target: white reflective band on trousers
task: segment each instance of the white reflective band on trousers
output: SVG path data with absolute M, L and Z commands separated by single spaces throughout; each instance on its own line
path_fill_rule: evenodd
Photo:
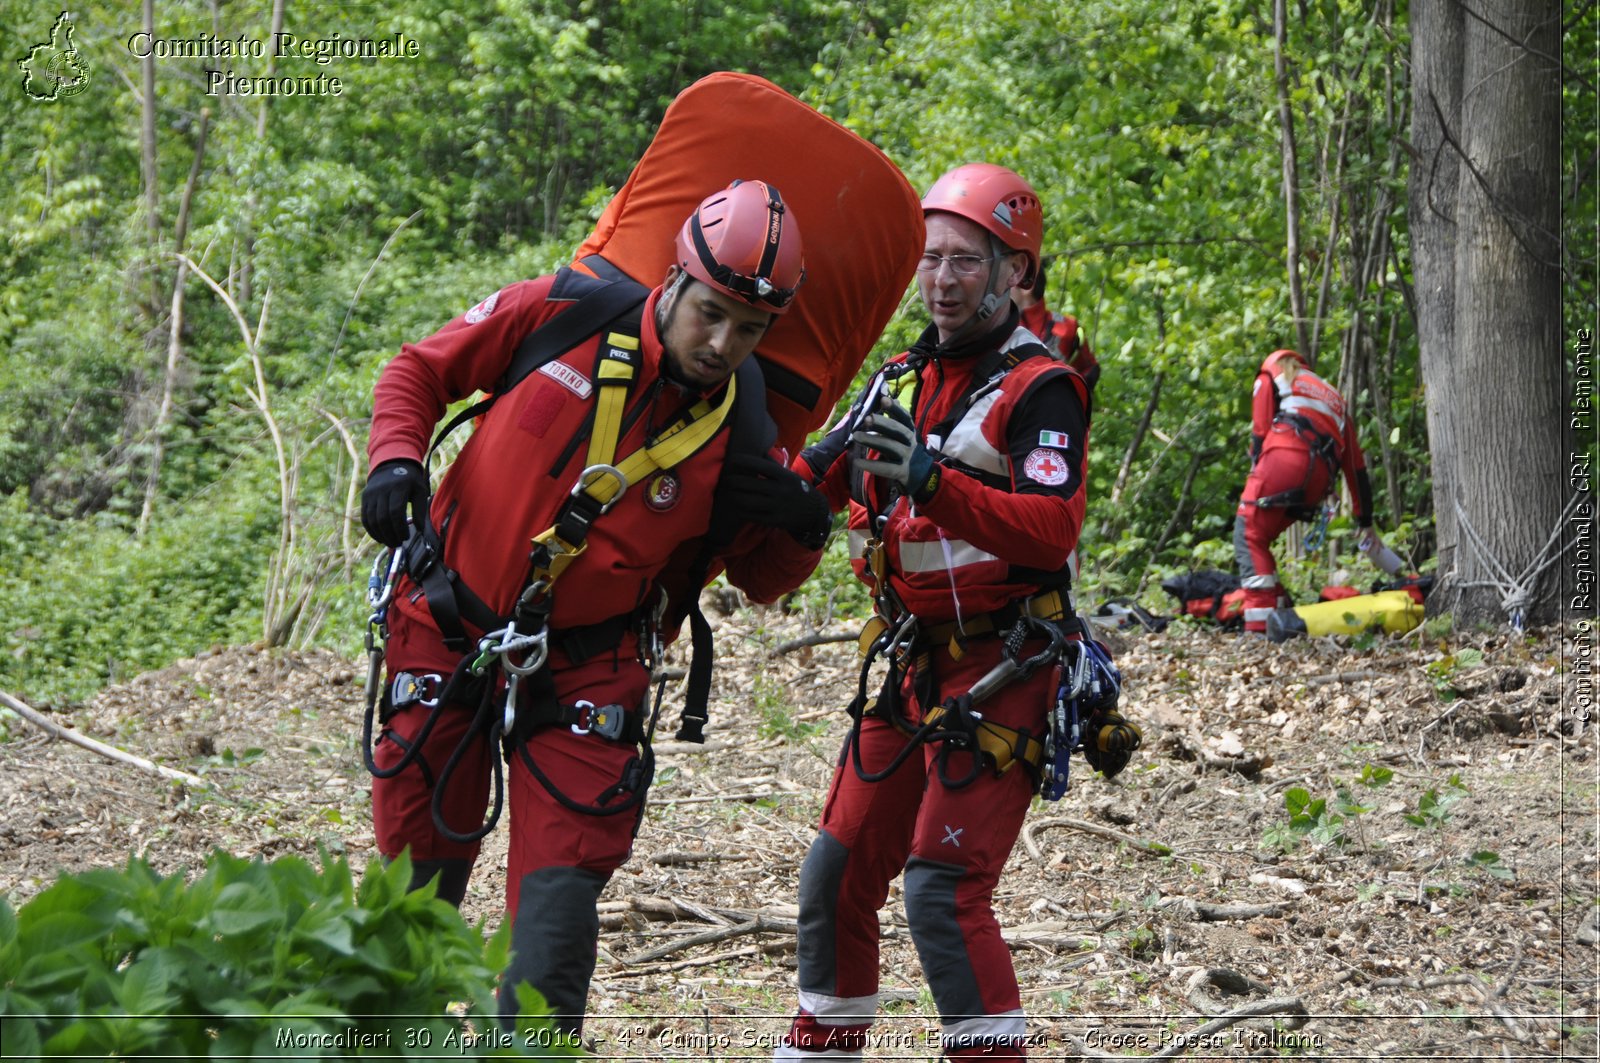
M 1279 582 L 1275 573 L 1250 575 L 1241 580 L 1241 588 L 1246 589 L 1270 589 L 1278 586 Z
M 1026 1036 L 1025 1014 L 1019 1009 L 996 1015 L 983 1015 L 942 1026 L 942 1041 L 946 1047 L 961 1047 L 991 1041 L 1010 1040 L 1019 1041 Z
M 820 1025 L 835 1026 L 865 1025 L 874 1022 L 878 1005 L 878 998 L 876 994 L 858 997 L 840 997 L 800 989 L 798 993 L 798 1003 L 801 1010 L 815 1017 Z
M 1243 612 L 1243 619 L 1247 622 L 1263 622 L 1275 611 L 1274 608 L 1269 607 L 1265 608 L 1246 608 Z

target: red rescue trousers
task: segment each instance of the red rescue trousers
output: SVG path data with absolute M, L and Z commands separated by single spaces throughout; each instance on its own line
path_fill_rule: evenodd
M 506 768 L 509 839 L 507 898 L 508 918 L 515 918 L 520 884 L 527 873 L 550 867 L 580 868 L 607 877 L 628 858 L 643 804 L 618 815 L 591 816 L 567 807 L 530 773 L 521 755 L 512 755 Z M 454 842 L 437 831 L 430 806 L 440 771 L 468 729 L 477 706 L 445 704 L 418 758 L 396 777 L 373 780 L 373 810 L 378 849 L 390 858 L 409 847 L 414 859 L 477 859 L 479 844 Z M 589 805 L 617 783 L 636 748 L 562 726 L 546 726 L 527 739 L 528 755 L 555 787 L 578 804 Z M 620 704 L 630 712 L 643 710 L 649 678 L 629 635 L 619 647 L 575 666 L 553 651 L 549 665 L 560 703 Z M 480 826 L 489 803 L 491 758 L 502 754 L 478 735 L 448 782 L 441 808 L 447 824 L 458 834 L 470 833 Z M 450 673 L 440 652 L 427 645 L 429 630 L 394 617 L 389 648 L 391 674 L 404 670 Z M 391 715 L 374 747 L 374 759 L 381 770 L 394 766 L 412 742 L 429 710 L 416 704 Z M 421 652 L 408 657 L 405 637 L 418 631 Z
M 1274 433 L 1248 476 L 1237 511 L 1234 534 L 1235 556 L 1244 591 L 1244 630 L 1265 632 L 1267 615 L 1276 607 L 1289 605 L 1289 600 L 1278 579 L 1272 544 L 1298 517 L 1294 515 L 1299 508 L 1319 506 L 1329 487 L 1329 470 L 1326 463 L 1314 459 L 1307 446 L 1293 436 Z M 1298 501 L 1291 505 L 1280 500 L 1292 493 L 1298 493 Z M 1269 506 L 1258 505 L 1258 500 L 1275 498 L 1281 501 Z
M 880 969 L 877 913 L 887 899 L 890 882 L 904 870 L 905 907 L 912 936 L 942 1020 L 942 1044 L 949 1058 L 1025 1058 L 1025 1021 L 1012 962 L 992 908 L 992 896 L 1035 792 L 1036 780 L 1020 762 L 998 777 L 986 761 L 973 776 L 973 753 L 946 754 L 941 779 L 939 742 L 913 752 L 891 776 L 876 783 L 860 779 L 848 742 L 834 774 L 817 837 L 801 870 L 799 954 L 800 1010 L 775 1059 L 861 1058 L 876 1008 Z M 1012 686 L 976 707 L 985 720 L 1040 735 L 1054 690 L 1049 668 Z M 1000 659 L 999 639 L 975 639 L 959 662 L 941 648 L 933 653 L 941 700 L 964 692 Z M 884 719 L 868 715 L 860 726 L 861 767 L 870 774 L 884 769 L 909 738 Z M 921 720 L 909 678 L 902 690 L 907 718 Z

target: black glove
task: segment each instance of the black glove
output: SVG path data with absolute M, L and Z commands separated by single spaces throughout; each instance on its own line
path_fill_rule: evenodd
M 825 497 L 803 477 L 771 458 L 748 454 L 734 454 L 726 458 L 716 494 L 715 504 L 718 510 L 742 522 L 783 529 L 808 549 L 817 550 L 824 545 L 832 524 L 831 508 Z
M 879 458 L 869 459 L 852 455 L 853 469 L 874 475 L 897 484 L 915 499 L 924 500 L 935 470 L 935 463 L 932 456 L 919 440 L 909 413 L 897 404 L 891 404 L 883 412 L 871 413 L 862 420 L 851 439 L 858 449 L 867 448 L 878 451 Z
M 418 461 L 402 458 L 384 461 L 372 471 L 362 493 L 361 523 L 369 535 L 380 544 L 393 548 L 402 545 L 410 535 L 407 525 L 408 508 L 414 521 L 420 526 L 425 519 L 430 499 L 430 486 L 427 472 Z
M 1115 707 L 1093 711 L 1090 715 L 1084 738 L 1083 753 L 1090 766 L 1109 779 L 1124 770 L 1130 761 L 1132 753 L 1140 747 L 1143 734 L 1138 727 L 1121 716 Z

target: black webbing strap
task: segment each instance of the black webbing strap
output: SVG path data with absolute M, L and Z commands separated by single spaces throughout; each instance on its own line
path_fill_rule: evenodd
M 520 344 L 507 369 L 490 395 L 455 415 L 435 436 L 429 449 L 429 458 L 446 436 L 461 424 L 486 412 L 500 396 L 508 392 L 534 371 L 603 330 L 645 301 L 650 289 L 626 278 L 599 281 L 567 309 L 531 332 Z M 558 291 L 566 277 L 582 277 L 563 269 L 551 291 Z
M 714 651 L 711 629 L 699 606 L 699 592 L 706 583 L 716 554 L 730 546 L 740 527 L 713 504 L 710 527 L 699 552 L 690 566 L 688 601 L 682 605 L 689 628 L 692 653 L 685 689 L 685 701 L 675 739 L 702 745 L 707 721 Z M 765 454 L 775 443 L 776 428 L 767 412 L 762 371 L 754 359 L 748 359 L 736 369 L 738 392 L 736 405 L 729 419 L 728 454 Z

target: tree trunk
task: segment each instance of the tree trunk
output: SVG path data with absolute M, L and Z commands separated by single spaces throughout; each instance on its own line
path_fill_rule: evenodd
M 160 271 L 157 267 L 160 243 L 159 184 L 157 145 L 155 56 L 152 49 L 146 49 L 149 53 L 141 60 L 141 158 L 145 191 L 145 209 L 148 234 L 147 267 L 149 274 L 147 315 L 149 321 L 156 322 L 161 312 Z M 155 34 L 154 0 L 142 0 L 142 29 L 152 39 Z
M 1420 366 L 1429 401 L 1425 405 L 1432 473 L 1437 545 L 1437 590 L 1443 592 L 1455 569 L 1456 526 L 1454 502 L 1458 490 L 1455 421 L 1441 400 L 1448 387 L 1455 348 L 1455 210 L 1460 162 L 1454 149 L 1446 143 L 1446 115 L 1454 126 L 1460 105 L 1465 12 L 1455 0 L 1413 0 L 1410 12 L 1412 39 L 1412 140 L 1417 154 L 1413 157 L 1408 190 L 1408 219 L 1415 281 L 1414 297 Z M 1444 612 L 1445 593 L 1434 593 L 1429 600 L 1429 613 Z
M 152 448 L 143 503 L 136 529 L 136 538 L 142 538 L 148 529 L 159 490 L 160 471 L 164 460 L 165 437 L 170 425 L 182 359 L 183 303 L 188 274 L 188 262 L 180 257 L 172 296 L 167 361 L 165 368 L 162 395 L 151 431 Z M 195 158 L 186 183 L 175 229 L 175 251 L 180 256 L 186 253 L 186 236 L 193 198 L 202 167 L 209 127 L 210 109 L 202 108 Z
M 1302 284 L 1299 242 L 1300 233 L 1297 159 L 1286 50 L 1286 0 L 1274 0 L 1274 52 L 1275 78 L 1281 134 L 1282 177 L 1286 216 L 1286 253 L 1291 313 L 1294 323 L 1298 352 L 1310 352 L 1305 297 Z
M 1414 139 L 1419 152 L 1411 182 L 1412 228 L 1423 373 L 1426 384 L 1441 576 L 1431 607 L 1452 612 L 1458 625 L 1503 621 L 1541 623 L 1558 619 L 1561 607 L 1551 534 L 1559 530 L 1566 495 L 1561 426 L 1563 408 L 1559 240 L 1560 136 L 1560 5 L 1554 0 L 1497 0 L 1465 10 L 1457 0 L 1419 0 L 1411 7 L 1415 88 Z

